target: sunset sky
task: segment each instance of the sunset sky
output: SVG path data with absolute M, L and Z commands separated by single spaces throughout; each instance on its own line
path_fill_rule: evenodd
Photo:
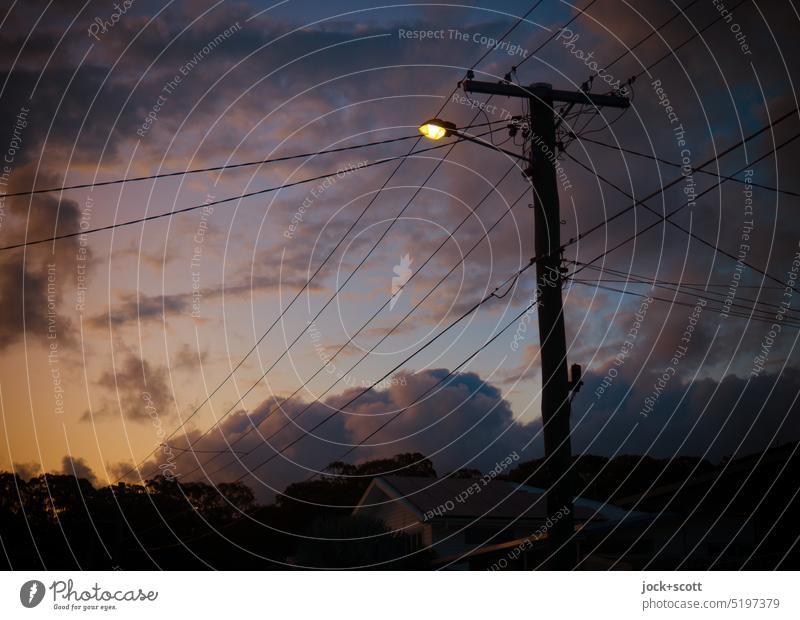
M 410 451 L 430 456 L 440 474 L 466 466 L 487 470 L 516 450 L 524 460 L 542 455 L 536 315 L 515 324 L 419 402 L 414 401 L 524 311 L 535 293 L 534 269 L 512 278 L 534 256 L 530 185 L 508 156 L 468 143 L 432 150 L 402 160 L 367 165 L 435 145 L 416 141 L 418 125 L 436 114 L 478 134 L 492 128 L 496 144 L 509 138 L 503 119 L 525 113 L 519 100 L 494 97 L 484 113 L 475 110 L 456 86 L 473 64 L 477 80 L 498 81 L 519 64 L 514 80 L 574 90 L 608 64 L 608 83 L 595 76 L 591 92 L 602 93 L 647 69 L 632 84 L 630 110 L 572 110 L 564 126 L 578 135 L 559 161 L 568 182 L 559 184 L 565 242 L 632 204 L 600 176 L 640 199 L 681 176 L 681 170 L 651 158 L 697 166 L 796 108 L 799 18 L 778 1 L 744 2 L 726 22 L 717 2 L 594 2 L 582 16 L 570 2 L 545 0 L 492 52 L 492 46 L 533 2 L 427 3 L 374 8 L 375 3 L 343 1 L 51 3 L 36 1 L 4 3 L 0 26 L 3 47 L 0 126 L 1 190 L 10 193 L 271 159 L 399 138 L 385 144 L 228 170 L 5 198 L 0 211 L 0 246 L 10 246 L 204 205 L 184 213 L 44 243 L 0 250 L 0 434 L 0 467 L 28 476 L 44 471 L 79 473 L 101 486 L 117 480 L 142 460 L 145 477 L 170 458 L 172 470 L 190 480 L 230 481 L 277 453 L 269 463 L 244 478 L 263 500 L 339 458 L 392 415 L 410 405 L 393 423 L 344 457 L 351 462 Z M 738 178 L 708 192 L 673 218 L 687 233 L 663 222 L 595 263 L 611 271 L 582 270 L 564 289 L 570 363 L 584 366 L 584 385 L 573 404 L 573 451 L 600 454 L 698 455 L 717 460 L 797 438 L 799 294 L 716 251 L 715 246 L 785 283 L 797 277 L 800 238 L 798 160 L 800 123 L 796 112 L 706 169 Z M 566 249 L 565 259 L 588 262 L 658 219 L 639 206 Z M 669 212 L 720 180 L 697 171 L 646 202 L 656 213 Z M 502 283 L 495 297 L 409 361 L 404 360 Z M 671 363 L 693 313 L 699 316 L 680 364 Z M 278 451 L 341 407 L 331 419 L 285 451 Z M 399 368 L 353 404 L 344 404 L 401 363 Z M 204 468 L 196 469 L 254 426 L 247 436 Z M 685 13 L 627 52 L 685 5 Z M 672 366 L 674 373 L 653 401 L 657 380 Z M 318 177 L 315 181 L 236 199 L 246 194 Z M 159 427 L 170 436 L 171 457 L 160 448 Z M 651 289 L 640 277 L 685 286 Z M 737 282 L 728 317 L 720 301 Z M 389 305 L 397 278 L 413 276 Z M 627 154 L 588 139 L 646 154 Z M 513 137 L 502 148 L 522 152 Z

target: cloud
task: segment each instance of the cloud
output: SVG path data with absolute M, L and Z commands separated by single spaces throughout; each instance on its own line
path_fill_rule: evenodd
M 114 482 L 118 479 L 123 479 L 124 482 L 134 482 L 134 475 L 126 475 L 134 467 L 134 463 L 129 461 L 120 461 L 107 464 L 107 470 L 111 481 Z
M 309 403 L 266 401 L 250 412 L 236 411 L 221 424 L 221 431 L 214 431 L 193 447 L 200 451 L 226 451 L 231 443 L 247 469 L 259 464 L 282 448 L 293 445 L 256 472 L 261 482 L 245 477 L 263 499 L 336 460 L 352 445 L 364 439 L 400 410 L 404 413 L 345 458 L 353 462 L 390 456 L 403 452 L 418 452 L 431 457 L 438 471 L 451 471 L 468 466 L 486 471 L 516 451 L 521 461 L 542 456 L 541 422 L 520 423 L 497 387 L 473 373 L 457 373 L 437 388 L 432 387 L 449 373 L 443 368 L 416 373 L 396 375 L 392 386 L 371 390 L 344 411 L 341 407 L 361 390 L 355 388 L 316 404 L 297 417 Z M 638 415 L 645 397 L 652 391 L 651 374 L 633 384 L 623 376 L 592 405 L 603 376 L 592 372 L 584 375 L 584 386 L 573 404 L 573 452 L 595 454 L 648 454 L 655 457 L 682 455 L 704 456 L 711 460 L 761 451 L 773 443 L 799 439 L 800 435 L 790 422 L 800 412 L 797 405 L 786 408 L 800 389 L 800 371 L 791 368 L 781 375 L 765 374 L 751 381 L 731 375 L 720 381 L 705 379 L 690 385 L 676 380 L 659 399 L 656 411 L 646 419 Z M 178 451 L 177 472 L 188 473 L 200 463 L 208 463 L 204 472 L 217 482 L 232 479 L 246 471 L 229 452 L 217 457 L 202 452 L 192 455 Z M 303 440 L 294 442 L 335 411 L 334 417 Z M 188 439 L 172 442 L 182 451 L 200 432 L 194 432 Z M 167 459 L 163 454 L 144 468 L 146 472 Z M 432 390 L 420 403 L 408 406 L 425 391 Z M 278 404 L 279 409 L 266 416 Z
M 158 321 L 166 321 L 168 317 L 179 315 L 188 315 L 191 311 L 191 294 L 148 295 L 138 293 L 120 295 L 120 301 L 116 303 L 106 312 L 91 317 L 87 322 L 91 327 L 100 329 L 108 328 L 109 324 L 118 327 L 128 323 L 141 324 Z
M 81 417 L 82 421 L 111 417 L 115 412 L 119 412 L 132 422 L 144 422 L 169 416 L 172 405 L 172 394 L 168 378 L 169 370 L 163 366 L 156 366 L 132 352 L 123 350 L 121 363 L 112 370 L 107 370 L 102 373 L 95 383 L 109 392 L 111 396 L 102 406 L 92 412 L 86 411 Z
M 27 339 L 48 346 L 54 342 L 64 348 L 75 342 L 75 328 L 72 317 L 75 302 L 64 293 L 76 284 L 78 269 L 76 260 L 78 239 L 68 239 L 50 246 L 46 244 L 4 251 L 0 265 L 0 296 L 4 310 L 0 319 L 0 351 L 17 343 L 25 335 Z M 1 202 L 5 210 L 0 229 L 5 244 L 12 244 L 23 239 L 36 240 L 48 237 L 62 230 L 77 230 L 80 217 L 79 204 L 72 200 L 58 198 L 52 193 L 30 197 L 7 198 Z M 35 173 L 31 166 L 8 167 L 12 169 L 7 192 L 14 192 L 32 187 Z M 58 183 L 56 176 L 40 173 L 38 177 L 43 185 Z
M 195 372 L 208 362 L 208 351 L 198 351 L 184 343 L 178 351 L 171 366 L 175 370 L 182 370 L 190 372 Z
M 97 487 L 97 477 L 92 469 L 82 457 L 73 457 L 68 455 L 63 457 L 62 462 L 62 468 L 60 473 L 86 479 L 93 487 Z
M 12 470 L 23 480 L 27 481 L 41 474 L 42 470 L 41 464 L 36 462 L 28 462 L 24 463 L 12 463 Z
M 796 398 L 800 385 L 800 369 L 788 368 L 781 373 L 764 373 L 757 377 L 739 377 L 731 374 L 720 380 L 708 378 L 692 382 L 687 374 L 679 374 L 658 396 L 654 410 L 645 416 L 641 415 L 646 399 L 654 394 L 656 378 L 655 373 L 648 373 L 631 383 L 632 370 L 616 377 L 612 386 L 598 398 L 596 392 L 604 377 L 593 372 L 584 377 L 585 386 L 576 399 L 573 408 L 574 431 L 573 450 L 597 454 L 647 454 L 657 457 L 680 455 L 704 456 L 712 460 L 758 452 L 774 444 L 797 440 L 800 435 L 793 421 L 800 412 Z
M 449 373 L 443 368 L 411 374 L 398 374 L 384 389 L 373 389 L 344 409 L 345 403 L 362 390 L 353 388 L 322 402 L 267 400 L 251 411 L 236 410 L 203 439 L 198 429 L 171 440 L 172 452 L 161 451 L 141 468 L 144 476 L 153 476 L 161 463 L 173 462 L 175 475 L 218 483 L 235 479 L 273 457 L 244 481 L 254 488 L 260 501 L 269 501 L 289 484 L 307 478 L 369 436 L 394 415 L 402 411 L 396 419 L 344 458 L 351 463 L 392 456 L 404 452 L 419 452 L 432 458 L 437 471 L 452 471 L 466 467 L 488 471 L 511 455 L 515 462 L 542 457 L 543 445 L 541 420 L 525 423 L 517 419 L 498 388 L 475 373 L 456 373 L 437 387 L 433 387 Z M 705 379 L 692 384 L 676 381 L 663 392 L 654 411 L 647 419 L 639 415 L 644 398 L 652 391 L 652 374 L 632 384 L 626 367 L 610 388 L 598 398 L 594 397 L 604 375 L 588 372 L 572 409 L 574 454 L 646 454 L 660 459 L 680 455 L 702 456 L 712 461 L 758 452 L 774 444 L 797 440 L 800 434 L 790 421 L 800 413 L 795 396 L 800 390 L 800 371 L 791 368 L 782 374 L 765 374 L 750 381 L 731 375 L 720 381 Z M 120 463 L 109 469 L 116 476 L 127 472 L 131 465 Z M 413 404 L 420 394 L 430 391 L 419 403 Z
M 381 389 L 373 389 L 343 411 L 341 407 L 362 390 L 355 387 L 321 402 L 267 400 L 251 411 L 237 411 L 226 418 L 217 430 L 211 432 L 194 446 L 197 454 L 184 453 L 199 432 L 190 433 L 188 439 L 178 437 L 172 441 L 177 474 L 190 475 L 191 480 L 208 476 L 216 482 L 234 479 L 246 471 L 229 452 L 214 458 L 214 451 L 226 451 L 231 443 L 248 470 L 283 449 L 284 453 L 256 472 L 263 482 L 246 477 L 262 499 L 267 499 L 290 483 L 302 479 L 337 459 L 351 446 L 366 437 L 393 415 L 409 405 L 420 394 L 430 389 L 430 395 L 398 416 L 394 422 L 346 458 L 357 461 L 386 457 L 403 452 L 419 452 L 432 457 L 437 470 L 451 471 L 464 467 L 491 468 L 517 450 L 521 458 L 534 452 L 523 452 L 523 447 L 531 437 L 530 427 L 516 422 L 509 405 L 502 397 L 500 390 L 473 373 L 456 373 L 435 390 L 431 388 L 449 372 L 443 368 L 411 374 L 397 375 Z M 153 472 L 170 457 L 159 452 L 157 459 L 143 466 L 143 473 Z M 299 442 L 294 442 L 332 414 L 330 419 Z M 203 463 L 205 473 L 191 471 Z

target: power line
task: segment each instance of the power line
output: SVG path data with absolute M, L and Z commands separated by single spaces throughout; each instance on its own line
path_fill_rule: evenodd
M 718 293 L 716 295 L 711 291 L 676 289 L 660 283 L 656 281 L 647 283 L 643 282 L 637 282 L 632 284 L 646 284 L 652 288 L 656 288 L 676 294 L 672 300 L 663 300 L 678 303 L 677 295 L 687 296 L 703 299 L 710 302 L 719 303 L 724 307 L 724 296 Z M 737 302 L 733 302 L 726 307 L 737 310 L 728 313 L 734 316 L 741 316 L 770 322 L 774 322 L 775 311 L 771 311 Z M 586 285 L 599 287 L 618 292 L 624 292 L 619 289 L 610 287 L 605 279 L 584 279 L 576 278 L 569 281 Z M 624 289 L 627 291 L 636 292 L 631 289 Z M 751 314 L 743 314 L 747 312 Z
M 698 288 L 709 287 L 714 288 L 718 288 L 722 287 L 726 288 L 730 287 L 730 284 L 720 283 L 701 283 L 677 282 L 652 278 L 643 275 L 641 280 L 603 278 L 603 282 L 618 283 L 625 284 L 623 283 L 646 284 L 650 282 L 654 282 L 675 287 Z M 784 290 L 783 286 L 773 286 L 741 285 L 741 284 L 736 287 L 742 289 L 775 290 Z M 590 266 L 599 271 L 608 270 L 605 268 L 592 265 Z M 584 265 L 579 261 L 567 261 L 579 265 Z
M 644 43 L 676 19 L 685 14 L 686 10 L 690 8 L 700 0 L 693 0 L 681 8 L 668 19 L 657 27 L 631 47 L 626 49 L 625 51 L 599 71 L 598 74 L 606 71 L 629 54 L 635 49 Z
M 577 137 L 578 141 L 592 143 L 613 150 L 617 150 L 629 154 L 645 158 L 677 168 L 682 168 L 682 164 L 642 152 L 620 146 L 616 146 L 592 139 L 586 137 L 582 135 Z M 698 172 L 719 178 L 736 182 L 742 184 L 748 184 L 752 186 L 778 193 L 784 194 L 795 197 L 800 197 L 800 192 L 796 192 L 741 179 L 731 176 L 719 174 L 709 170 L 699 169 Z
M 538 46 L 524 58 L 516 67 L 517 68 L 532 58 L 556 37 L 557 35 L 585 13 L 597 0 L 590 0 L 584 8 L 578 10 L 576 14 L 562 26 L 558 30 L 554 30 L 550 37 L 549 37 Z
M 722 249 L 670 219 L 685 207 L 720 186 L 726 179 L 721 179 L 709 188 L 698 194 L 694 198 L 681 205 L 668 214 L 664 216 L 644 203 L 650 197 L 637 201 L 623 189 L 601 175 L 593 171 L 580 161 L 567 154 L 571 159 L 588 170 L 599 179 L 625 195 L 635 202 L 626 211 L 638 205 L 644 206 L 647 210 L 656 215 L 659 219 L 652 224 L 639 231 L 621 243 L 606 251 L 601 255 L 590 261 L 590 264 L 628 243 L 645 232 L 664 222 L 668 223 L 697 241 L 709 247 L 715 251 L 737 261 L 741 259 L 736 256 Z M 734 173 L 738 174 L 744 170 L 775 153 L 783 147 L 800 138 L 800 132 L 771 150 Z M 786 285 L 783 281 L 760 269 L 742 259 L 742 262 L 745 266 L 779 284 Z M 582 270 L 583 266 L 577 270 L 572 275 Z M 798 292 L 795 287 L 791 285 L 792 290 Z
M 396 412 L 385 422 L 357 443 L 351 446 L 335 460 L 342 460 L 357 448 L 364 445 L 368 440 L 385 428 L 406 411 L 419 402 L 445 381 L 456 373 L 495 341 L 512 326 L 516 324 L 520 319 L 536 305 L 536 298 L 494 335 L 481 345 L 477 349 L 429 388 L 417 396 L 413 401 Z M 337 475 L 337 477 L 351 478 L 364 477 L 358 475 Z M 323 472 L 318 472 L 305 479 L 310 480 Z M 231 464 L 229 464 L 208 475 L 213 475 Z M 229 450 L 222 451 L 208 451 L 224 453 Z
M 230 197 L 187 207 L 163 213 L 137 218 L 100 227 L 56 235 L 31 241 L 26 241 L 0 247 L 0 252 L 44 243 L 48 243 L 123 227 L 174 216 L 206 207 L 220 205 L 301 185 L 325 179 L 337 174 L 340 170 L 317 176 Z M 379 159 L 354 169 L 359 170 L 399 160 L 403 161 L 407 158 L 426 152 L 451 146 L 464 140 L 458 139 L 452 143 L 428 147 L 403 155 Z M 486 135 L 490 132 L 483 132 L 481 136 Z
M 611 279 L 602 277 L 601 281 L 607 283 L 640 284 L 657 285 L 684 293 L 683 289 L 690 291 L 697 291 L 725 298 L 725 293 L 707 289 L 712 288 L 724 288 L 729 289 L 733 286 L 730 283 L 726 284 L 671 282 L 652 277 L 607 268 L 599 266 L 586 264 L 588 268 L 601 273 L 607 272 L 619 276 L 623 276 L 627 279 Z M 773 308 L 773 312 L 783 306 L 756 299 L 738 296 L 736 300 Z M 784 290 L 785 287 L 749 287 L 758 289 L 758 293 L 762 290 Z M 569 261 L 576 265 L 584 265 L 579 261 Z M 736 289 L 748 287 L 737 285 Z
M 419 395 L 410 403 L 397 412 L 377 429 L 352 446 L 336 460 L 341 460 L 357 448 L 361 446 L 396 419 L 403 413 L 426 397 L 430 392 L 456 373 L 496 340 L 536 305 L 537 301 L 535 299 L 498 332 L 489 339 L 446 375 L 424 392 Z M 208 532 L 186 542 L 208 536 L 216 532 Z M 364 476 L 354 475 L 340 475 L 336 477 L 355 478 Z M 176 544 L 153 548 L 149 550 L 180 546 Z M 312 479 L 322 472 L 317 472 L 305 480 L 307 481 Z M 221 451 L 206 451 L 211 452 L 226 453 L 230 450 Z M 320 506 L 319 502 L 314 505 Z M 219 469 L 211 474 L 217 473 Z M 235 483 L 242 479 L 240 477 Z M 299 499 L 302 503 L 305 500 Z
M 345 453 L 340 456 L 337 460 L 341 460 L 356 449 L 364 444 L 399 417 L 399 416 L 418 403 L 437 387 L 443 383 L 457 372 L 488 347 L 536 305 L 537 300 L 535 299 L 510 321 L 498 332 L 484 343 L 443 377 L 429 388 L 419 395 L 410 403 L 397 412 L 380 426 L 358 442 L 350 447 Z M 197 451 L 197 452 L 220 453 L 229 453 L 231 450 L 216 451 L 218 450 Z M 520 275 L 521 271 L 504 280 L 507 282 L 512 279 L 516 279 Z M 209 474 L 212 475 L 231 465 L 230 463 Z M 318 472 L 306 478 L 306 481 L 311 480 L 322 472 Z M 196 539 L 211 535 L 213 531 L 194 538 Z M 354 476 L 342 475 L 343 478 L 355 478 L 363 476 Z M 173 547 L 179 545 L 167 545 L 162 548 Z M 188 476 L 197 469 L 197 468 L 186 474 Z M 242 476 L 233 482 L 240 482 Z M 373 388 L 380 380 L 379 380 L 372 385 Z M 321 504 L 317 503 L 315 505 L 319 506 Z M 163 547 L 156 547 L 156 549 Z
M 599 288 L 618 293 L 644 298 L 649 298 L 658 301 L 686 307 L 694 307 L 695 304 L 680 301 L 673 299 L 668 299 L 624 289 L 620 289 L 613 287 L 603 285 L 596 282 L 589 282 L 578 279 L 572 279 L 573 282 L 595 288 Z M 774 323 L 774 318 L 755 316 L 755 317 L 742 312 L 730 311 L 728 314 L 735 317 L 748 319 L 750 321 L 765 323 Z M 782 324 L 788 326 L 800 329 L 800 323 L 791 321 L 782 321 Z M 710 302 L 718 303 L 720 301 L 715 299 L 710 299 L 701 295 L 695 296 Z
M 689 37 L 676 47 L 671 46 L 669 51 L 650 64 L 641 71 L 630 78 L 627 82 L 630 86 L 637 79 L 674 54 L 683 47 L 707 30 L 716 24 L 724 21 L 724 16 L 715 17 L 715 18 L 700 30 L 695 30 Z M 691 2 L 681 9 L 669 19 L 658 27 L 633 47 L 627 50 L 603 69 L 605 70 L 609 68 L 630 53 L 636 47 L 647 40 L 680 15 L 696 2 Z M 594 115 L 586 122 L 578 133 L 583 132 L 596 117 L 600 115 L 600 111 L 594 108 Z M 749 0 L 742 0 L 730 8 L 731 13 L 737 8 Z M 608 125 L 615 123 L 626 113 L 626 109 Z M 599 131 L 599 129 L 589 132 Z
M 634 209 L 639 205 L 643 205 L 647 201 L 676 185 L 684 179 L 683 174 L 638 200 L 633 199 L 632 204 L 579 234 L 561 246 L 560 251 L 591 234 L 597 230 L 606 226 L 611 222 Z M 771 129 L 797 112 L 798 107 L 795 108 L 742 139 L 698 166 L 693 167 L 687 174 L 693 173 L 728 154 L 759 135 Z M 679 207 L 672 213 L 667 216 L 659 216 L 660 220 L 640 231 L 637 235 L 647 231 L 673 215 L 699 198 L 722 184 L 723 179 L 713 185 Z M 738 174 L 749 166 L 763 159 L 797 138 L 800 134 L 798 134 L 761 157 L 734 173 Z M 625 241 L 621 245 L 633 240 L 634 236 Z M 606 253 L 612 252 L 617 248 L 613 248 Z M 596 174 L 591 169 L 589 173 Z
M 495 46 L 487 50 L 470 68 L 470 70 L 474 69 L 492 52 L 498 49 L 500 45 L 505 39 L 509 35 L 524 21 L 525 21 L 532 12 L 542 4 L 543 0 L 537 0 L 523 16 L 519 17 L 515 23 L 500 37 Z
M 176 450 L 182 452 L 187 452 L 192 451 L 193 453 L 197 453 L 201 454 L 206 453 L 213 453 L 218 452 L 213 450 L 192 450 L 180 447 L 174 446 L 165 443 L 161 443 L 159 447 L 167 447 L 172 450 Z
M 313 157 L 334 153 L 404 141 L 417 138 L 417 134 L 406 136 L 323 150 L 319 151 L 244 162 L 233 164 L 227 164 L 216 166 L 183 170 L 143 176 L 123 178 L 65 186 L 35 189 L 9 193 L 0 193 L 0 197 L 5 198 L 16 197 L 81 189 L 94 189 L 99 187 L 136 182 L 161 179 L 194 174 L 229 170 L 259 165 L 263 165 Z
M 687 39 L 680 44 L 674 47 L 671 45 L 669 51 L 635 75 L 634 78 L 637 78 L 648 72 L 653 68 L 664 60 L 674 55 L 679 50 L 695 38 L 716 24 L 721 22 L 725 19 L 721 15 L 713 20 L 701 29 L 696 31 Z M 750 0 L 739 0 L 741 1 L 730 7 L 729 14 L 731 14 L 739 7 Z
M 712 301 L 723 303 L 729 299 L 728 307 L 735 308 L 745 311 L 758 313 L 759 318 L 766 318 L 774 317 L 776 312 L 780 309 L 779 305 L 763 301 L 740 297 L 727 296 L 722 292 L 705 289 L 701 287 L 686 287 L 682 285 L 676 287 L 657 280 L 648 280 L 630 280 L 622 283 L 629 285 L 644 285 L 660 288 L 678 295 L 695 296 L 701 296 Z M 583 283 L 590 283 L 607 284 L 620 282 L 600 277 L 594 280 L 574 279 Z M 742 302 L 748 302 L 753 305 L 748 305 Z
M 314 157 L 335 153 L 405 141 L 419 138 L 418 132 L 411 135 L 400 137 L 304 153 L 244 162 L 192 169 L 134 177 L 123 178 L 65 186 L 36 189 L 7 193 L 0 192 L 0 198 L 9 198 L 82 189 L 94 189 L 99 187 L 143 181 L 186 176 L 193 174 L 223 171 L 259 165 L 264 165 Z M 492 124 L 487 122 L 471 125 L 469 129 L 481 128 Z

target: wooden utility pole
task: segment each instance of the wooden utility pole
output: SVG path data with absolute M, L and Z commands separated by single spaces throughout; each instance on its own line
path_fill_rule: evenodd
M 570 477 L 571 459 L 570 398 L 571 388 L 567 368 L 567 351 L 562 298 L 560 216 L 556 171 L 555 117 L 554 102 L 623 108 L 631 104 L 627 98 L 611 95 L 593 95 L 580 91 L 554 90 L 550 84 L 536 83 L 526 88 L 508 83 L 494 83 L 469 80 L 462 84 L 467 92 L 527 98 L 530 104 L 530 166 L 527 172 L 532 184 L 535 215 L 534 234 L 538 304 L 538 320 L 542 377 L 541 407 L 545 453 L 549 483 L 546 492 L 546 509 L 551 525 L 548 530 L 549 551 L 546 567 L 552 570 L 570 570 L 577 564 L 577 548 L 574 537 L 573 492 Z

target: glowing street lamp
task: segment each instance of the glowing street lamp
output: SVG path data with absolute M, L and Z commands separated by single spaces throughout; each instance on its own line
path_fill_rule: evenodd
M 438 140 L 455 132 L 456 128 L 456 124 L 449 122 L 434 118 L 423 123 L 419 128 L 420 133 L 431 140 Z
M 491 143 L 459 131 L 454 123 L 436 118 L 428 120 L 419 127 L 420 133 L 429 139 L 436 141 L 444 137 L 455 137 L 461 140 L 469 141 L 502 153 L 514 158 L 523 159 L 527 159 L 525 156 L 499 147 Z

